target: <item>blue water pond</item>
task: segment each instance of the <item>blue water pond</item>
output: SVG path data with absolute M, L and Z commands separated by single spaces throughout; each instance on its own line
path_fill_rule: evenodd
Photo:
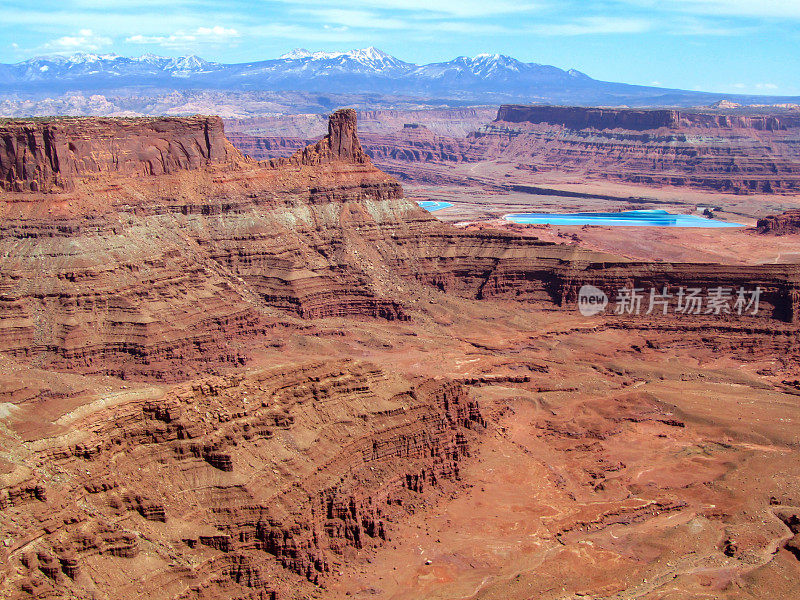
M 557 213 L 519 213 L 505 215 L 505 219 L 512 222 L 522 224 L 582 225 L 681 227 L 698 227 L 707 228 L 730 227 L 743 227 L 744 225 L 737 223 L 726 222 L 694 215 L 673 214 L 663 210 L 632 210 L 629 211 L 609 213 L 605 212 Z
M 452 204 L 447 202 L 429 201 L 419 201 L 418 204 L 423 208 L 430 212 L 441 210 L 452 206 Z

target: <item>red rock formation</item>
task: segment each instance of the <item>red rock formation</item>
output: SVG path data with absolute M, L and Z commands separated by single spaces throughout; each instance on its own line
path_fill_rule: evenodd
M 276 327 L 292 320 L 340 317 L 408 320 L 407 295 L 398 276 L 473 298 L 507 297 L 548 307 L 573 307 L 576 289 L 590 282 L 612 295 L 627 283 L 639 287 L 728 285 L 764 288 L 761 318 L 792 322 L 798 318 L 797 268 L 774 265 L 750 268 L 632 263 L 620 258 L 498 233 L 469 233 L 447 227 L 403 197 L 398 182 L 375 168 L 358 141 L 354 111 L 338 111 L 332 118 L 328 136 L 288 158 L 261 165 L 244 159 L 233 148 L 223 155 L 212 148 L 226 148 L 224 138 L 211 143 L 211 164 L 164 162 L 176 171 L 142 178 L 137 161 L 99 161 L 110 143 L 106 137 L 83 164 L 120 166 L 116 172 L 75 171 L 73 192 L 6 194 L 0 222 L 0 350 L 21 359 L 60 368 L 132 378 L 182 379 L 212 365 L 238 366 L 247 361 L 251 347 Z M 165 137 L 166 148 L 183 148 L 196 138 L 198 120 L 156 121 L 162 129 L 189 127 L 173 139 Z M 205 461 L 224 471 L 230 464 L 217 447 L 197 449 Z M 119 147 L 140 147 L 153 133 L 150 128 Z M 91 121 L 80 120 L 84 131 L 92 130 Z M 215 156 L 225 156 L 226 163 L 215 163 Z
M 393 230 L 405 219 L 430 219 L 414 204 L 403 200 L 399 184 L 373 167 L 359 147 L 352 111 L 333 116 L 330 136 L 288 163 L 267 168 L 245 161 L 230 147 L 226 164 L 175 164 L 176 172 L 147 178 L 133 176 L 139 162 L 99 162 L 104 165 L 120 164 L 119 172 L 74 172 L 75 191 L 65 194 L 21 194 L 5 206 L 0 228 L 8 251 L 0 262 L 1 348 L 19 357 L 44 357 L 48 364 L 131 377 L 146 375 L 169 379 L 181 378 L 210 359 L 221 364 L 238 365 L 246 358 L 235 340 L 264 334 L 280 314 L 292 313 L 304 318 L 357 315 L 400 320 L 406 317 L 396 300 L 382 298 L 354 254 L 359 243 L 353 228 L 362 225 Z M 164 140 L 167 148 L 187 148 L 199 120 L 155 120 L 160 129 L 184 131 Z M 130 148 L 152 138 L 150 128 L 120 145 Z M 107 121 L 79 120 L 83 132 L 98 128 Z M 225 156 L 213 148 L 228 148 L 222 137 L 210 143 L 211 156 Z M 42 252 L 63 257 L 57 261 L 39 261 Z M 91 157 L 104 156 L 105 137 Z M 150 122 L 123 120 L 121 128 Z M 343 226 L 354 232 L 343 236 Z
M 461 385 L 446 381 L 427 381 L 415 385 L 366 363 L 332 362 L 253 372 L 246 376 L 212 377 L 178 386 L 158 400 L 132 399 L 109 408 L 96 407 L 70 423 L 68 432 L 48 439 L 30 459 L 32 467 L 56 467 L 61 475 L 43 492 L 30 499 L 24 513 L 34 532 L 36 523 L 46 522 L 45 533 L 8 558 L 16 569 L 0 582 L 0 596 L 15 597 L 21 590 L 40 597 L 85 598 L 86 587 L 115 585 L 118 570 L 147 568 L 148 576 L 138 591 L 154 598 L 175 598 L 189 590 L 203 590 L 212 597 L 274 597 L 303 596 L 346 560 L 348 553 L 384 543 L 392 534 L 393 522 L 459 485 L 459 467 L 486 424 L 478 406 Z M 218 456 L 226 456 L 228 469 L 209 462 L 199 449 L 213 447 Z M 17 503 L 0 507 L 4 517 L 17 518 L 21 513 Z M 42 486 L 31 480 L 20 485 L 31 489 Z M 161 475 L 144 482 L 142 477 L 156 471 Z
M 697 127 L 716 129 L 753 129 L 761 131 L 776 131 L 800 127 L 800 116 L 770 116 L 724 115 L 705 113 L 691 113 L 675 110 L 608 109 L 560 106 L 544 106 L 502 105 L 498 111 L 496 121 L 515 123 L 543 123 L 562 126 L 569 129 L 615 129 L 639 131 L 667 128 L 675 129 Z
M 299 151 L 287 159 L 271 161 L 270 165 L 278 169 L 291 165 L 318 166 L 334 161 L 341 161 L 356 164 L 369 164 L 369 157 L 363 152 L 357 134 L 357 119 L 355 109 L 343 109 L 335 112 L 330 118 L 328 128 L 328 133 L 322 140 Z
M 546 107 L 502 106 L 498 112 L 498 119 L 471 135 L 472 142 L 484 151 L 484 157 L 515 161 L 534 170 L 577 173 L 590 178 L 603 178 L 651 185 L 690 186 L 732 193 L 795 193 L 800 187 L 800 154 L 797 141 L 800 136 L 800 118 L 789 116 L 754 116 L 690 113 L 668 110 L 597 109 L 570 107 Z
M 796 209 L 787 211 L 779 215 L 771 215 L 758 220 L 756 226 L 759 233 L 777 235 L 791 234 L 800 232 L 800 210 Z
M 417 264 L 399 261 L 392 266 L 400 272 L 443 290 L 478 299 L 501 297 L 546 305 L 576 309 L 579 288 L 587 283 L 603 290 L 613 302 L 621 289 L 663 290 L 665 286 L 674 292 L 681 287 L 708 289 L 718 287 L 753 290 L 761 287 L 760 304 L 757 320 L 744 316 L 744 327 L 752 327 L 764 319 L 796 323 L 800 317 L 800 265 L 735 266 L 694 263 L 646 263 L 623 260 L 612 256 L 492 231 L 459 232 L 455 233 L 441 231 L 427 237 Z M 643 314 L 648 321 L 659 318 Z M 738 321 L 742 316 L 729 317 Z M 724 324 L 718 320 L 714 327 Z
M 0 122 L 0 185 L 7 191 L 49 191 L 74 188 L 74 178 L 104 173 L 119 173 L 125 175 L 159 175 L 206 165 L 227 163 L 232 149 L 224 136 L 222 122 L 219 117 L 192 117 L 179 119 L 137 118 L 115 119 L 83 118 L 63 118 L 48 120 Z

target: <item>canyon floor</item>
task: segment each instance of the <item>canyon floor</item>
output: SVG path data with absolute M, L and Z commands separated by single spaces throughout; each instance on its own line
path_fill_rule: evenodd
M 635 260 L 709 262 L 737 264 L 800 263 L 800 248 L 797 235 L 771 236 L 767 244 L 755 229 L 757 219 L 767 214 L 777 214 L 800 207 L 800 197 L 748 196 L 713 193 L 695 190 L 654 188 L 598 182 L 565 183 L 546 178 L 514 175 L 510 177 L 486 178 L 485 183 L 467 182 L 462 186 L 425 183 L 406 183 L 404 187 L 409 197 L 418 200 L 447 202 L 453 205 L 435 212 L 438 219 L 468 229 L 499 229 L 552 242 L 575 244 L 580 247 L 628 257 Z M 539 225 L 519 225 L 503 219 L 506 214 L 524 212 L 614 212 L 624 210 L 661 209 L 676 214 L 701 214 L 706 207 L 715 207 L 714 218 L 742 224 L 742 228 L 690 228 Z M 484 164 L 469 166 L 469 171 L 483 167 L 484 173 L 515 171 L 507 165 Z M 503 189 L 491 182 L 540 188 L 536 193 Z M 584 195 L 582 197 L 554 195 L 562 192 Z
M 781 382 L 795 379 L 799 366 L 794 359 L 765 352 L 710 349 L 675 334 L 606 327 L 593 321 L 524 309 L 515 303 L 480 306 L 424 293 L 415 328 L 362 328 L 343 339 L 319 344 L 333 352 L 367 360 L 412 377 L 445 377 L 467 382 L 488 421 L 487 432 L 462 470 L 462 487 L 394 525 L 389 542 L 339 568 L 321 597 L 417 599 L 496 598 L 796 598 L 800 566 L 795 549 L 784 542 L 797 533 L 787 513 L 797 513 L 800 467 L 796 457 L 800 396 Z

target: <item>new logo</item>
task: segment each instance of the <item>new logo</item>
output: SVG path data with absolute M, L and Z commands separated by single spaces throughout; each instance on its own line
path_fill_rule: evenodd
M 583 285 L 580 289 L 578 295 L 578 309 L 583 316 L 593 316 L 603 312 L 608 304 L 608 297 L 603 291 L 592 285 Z

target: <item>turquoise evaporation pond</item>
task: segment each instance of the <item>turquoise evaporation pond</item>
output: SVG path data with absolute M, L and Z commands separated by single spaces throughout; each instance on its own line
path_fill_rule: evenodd
M 622 226 L 688 227 L 716 228 L 723 227 L 745 227 L 741 224 L 721 221 L 693 215 L 673 214 L 663 210 L 632 210 L 623 212 L 607 213 L 598 212 L 564 213 L 518 213 L 505 215 L 504 219 L 519 224 L 587 225 Z
M 419 201 L 418 204 L 423 208 L 430 212 L 444 209 L 453 206 L 452 204 L 447 202 L 429 201 Z

